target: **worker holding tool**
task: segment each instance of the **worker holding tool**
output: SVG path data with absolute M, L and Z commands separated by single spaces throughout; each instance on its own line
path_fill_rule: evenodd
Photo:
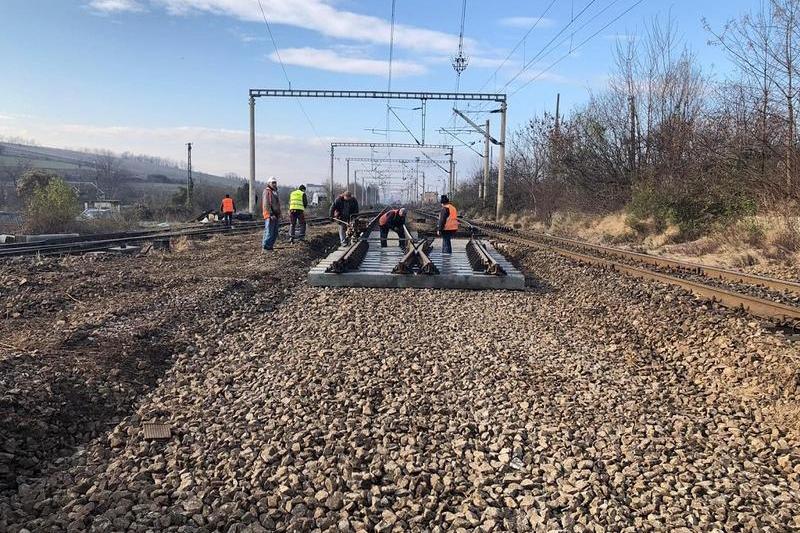
M 452 254 L 452 248 L 451 239 L 456 234 L 459 225 L 457 217 L 457 209 L 451 204 L 447 195 L 441 195 L 440 202 L 442 206 L 439 217 L 437 235 L 441 236 L 442 240 L 442 254 Z
M 232 217 L 236 210 L 234 201 L 229 194 L 226 194 L 222 201 L 220 209 L 222 216 L 223 221 L 227 227 L 232 226 Z
M 306 227 L 304 212 L 308 204 L 306 193 L 305 194 L 306 186 L 301 184 L 296 190 L 290 193 L 289 202 L 290 224 L 290 242 L 294 242 L 295 239 L 303 241 L 305 237 Z
M 265 227 L 262 245 L 264 251 L 272 250 L 277 239 L 281 213 L 281 209 L 278 192 L 277 179 L 273 177 L 268 178 L 267 187 L 263 192 L 261 201 L 262 213 L 265 223 Z
M 353 216 L 359 213 L 359 208 L 358 203 L 349 190 L 345 190 L 342 194 L 337 197 L 331 206 L 329 216 L 335 220 L 339 225 L 339 230 L 340 244 L 344 247 L 347 243 L 347 229 Z
M 379 218 L 380 241 L 382 249 L 387 247 L 387 240 L 390 229 L 398 235 L 400 248 L 405 250 L 406 244 L 406 240 L 404 228 L 407 210 L 403 208 L 389 210 Z

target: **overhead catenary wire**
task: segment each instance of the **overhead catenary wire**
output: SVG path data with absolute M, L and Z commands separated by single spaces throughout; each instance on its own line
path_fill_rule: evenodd
M 534 62 L 542 59 L 579 33 L 620 1 L 614 0 L 595 13 L 580 26 L 558 42 L 555 41 L 573 24 L 577 21 L 596 0 L 591 0 L 587 5 L 571 18 L 569 22 L 529 60 L 525 62 L 519 72 L 504 85 L 500 91 L 507 89 L 521 75 L 532 66 Z M 577 46 L 570 46 L 569 52 L 538 73 L 521 87 L 514 90 L 509 96 L 514 95 L 533 81 L 541 77 L 550 69 L 564 60 L 585 44 L 644 1 L 640 0 L 598 30 Z M 479 111 L 484 110 L 486 105 L 482 105 Z
M 554 42 L 588 10 L 598 0 L 590 0 L 579 13 L 575 16 L 547 43 L 529 60 L 522 67 L 518 73 L 505 83 L 501 90 L 504 90 L 520 76 L 526 71 L 538 60 L 542 57 L 553 42 Z M 595 15 L 591 20 L 594 20 L 599 15 Z
M 621 18 L 627 14 L 639 5 L 643 3 L 646 0 L 638 0 L 598 30 L 576 46 L 566 54 L 562 56 L 542 70 L 535 76 L 527 81 L 522 85 L 515 89 L 509 96 L 513 96 L 526 87 L 545 73 L 578 50 Z
M 487 79 L 477 92 L 481 92 L 492 79 L 496 79 L 496 75 L 512 56 L 526 40 L 527 38 L 535 29 L 548 13 L 557 0 L 552 0 L 549 4 L 536 20 L 534 23 L 523 36 L 495 70 Z
M 521 69 L 508 81 L 499 89 L 495 89 L 495 93 L 505 91 L 508 86 L 533 65 L 533 63 L 548 54 L 548 48 L 594 4 L 597 0 L 590 0 L 577 15 L 573 13 L 569 22 L 560 29 L 558 33 L 547 42 L 530 60 L 524 61 Z M 525 40 L 537 25 L 539 18 L 537 21 L 529 30 L 518 43 L 503 63 L 504 64 Z M 552 1 L 543 12 L 540 18 L 543 18 L 549 11 L 553 4 Z M 478 111 L 484 111 L 486 107 L 485 103 L 478 106 Z M 599 14 L 595 14 L 589 22 L 595 20 Z M 496 75 L 500 68 L 499 66 L 493 75 L 496 80 Z
M 466 15 L 467 0 L 463 0 L 460 25 L 459 40 L 458 52 L 453 61 L 453 65 L 456 72 L 456 84 L 455 91 L 458 92 L 460 88 L 461 75 L 467 66 L 467 60 L 464 55 L 463 50 L 464 35 Z
M 394 39 L 396 15 L 396 0 L 392 0 L 391 9 L 391 15 L 390 38 L 389 47 L 388 70 L 388 86 L 387 91 L 391 93 L 392 87 L 392 79 L 393 57 Z M 389 100 L 387 100 L 386 105 L 387 109 L 386 114 L 386 143 L 390 142 L 390 119 L 391 105 Z M 387 153 L 391 154 L 391 150 L 388 148 Z
M 275 53 L 280 65 L 290 90 L 292 85 L 283 61 L 282 60 L 277 42 L 274 36 L 269 22 L 263 7 L 261 0 L 257 0 L 258 5 L 269 36 L 275 50 Z M 305 117 L 313 132 L 316 137 L 319 136 L 313 122 L 308 114 L 299 98 L 295 98 L 296 101 L 301 111 Z

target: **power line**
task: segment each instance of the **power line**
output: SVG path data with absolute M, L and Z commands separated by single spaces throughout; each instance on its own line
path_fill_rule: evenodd
M 504 90 L 529 68 L 536 61 L 541 58 L 544 53 L 550 46 L 554 42 L 577 20 L 597 1 L 595 0 L 590 0 L 584 8 L 563 27 L 548 43 L 544 45 L 536 55 L 526 63 L 523 66 L 518 73 L 505 83 L 501 91 Z M 595 15 L 591 20 L 596 19 L 597 15 Z
M 466 8 L 467 0 L 463 0 L 462 7 L 459 40 L 458 53 L 453 59 L 452 64 L 457 76 L 456 86 L 455 91 L 458 92 L 460 87 L 460 81 L 462 73 L 466 70 L 469 60 L 464 54 L 463 50 L 464 32 L 465 26 Z
M 492 79 L 500 70 L 517 50 L 525 41 L 530 34 L 544 18 L 557 0 L 552 0 L 521 39 L 517 43 L 511 51 L 496 69 L 493 74 L 491 74 L 477 92 L 481 92 Z
M 566 54 L 562 56 L 540 72 L 535 76 L 513 91 L 509 96 L 513 96 L 526 87 L 531 83 L 540 77 L 546 72 L 571 55 L 580 48 L 605 30 L 636 7 L 646 0 L 637 0 L 636 2 L 590 36 L 575 47 Z
M 271 27 L 266 16 L 261 0 L 257 0 L 268 34 L 274 47 L 276 56 L 282 69 L 285 78 L 290 90 L 292 85 L 284 64 L 280 55 L 279 48 L 272 32 Z M 296 101 L 302 112 L 309 124 L 315 136 L 319 136 L 313 122 L 298 97 Z
M 568 40 L 570 41 L 570 52 L 574 51 L 573 38 L 579 33 L 612 7 L 617 4 L 621 0 L 612 0 L 612 2 L 607 5 L 569 35 L 564 37 L 561 41 L 553 45 L 550 49 L 543 53 L 542 57 L 548 55 L 553 51 L 557 49 Z
M 533 65 L 534 62 L 547 55 L 549 46 L 553 43 L 589 9 L 597 0 L 590 0 L 577 15 L 572 14 L 570 21 L 560 29 L 558 33 L 553 37 L 528 61 L 524 61 L 521 69 L 508 81 L 503 86 L 498 92 L 504 91 L 508 86 Z M 519 42 L 506 59 L 507 60 L 534 29 L 541 18 L 548 13 L 553 4 L 551 2 L 534 25 Z M 485 110 L 485 105 L 481 104 L 478 110 Z M 596 19 L 599 14 L 598 12 L 589 22 Z M 493 75 L 495 77 L 500 68 L 499 67 Z
M 389 49 L 388 72 L 388 91 L 391 92 L 392 88 L 392 74 L 393 58 L 394 38 L 396 14 L 396 0 L 392 0 L 391 11 L 391 19 L 390 38 Z M 390 115 L 391 107 L 388 99 L 386 102 L 387 109 L 386 116 L 386 141 L 390 142 Z

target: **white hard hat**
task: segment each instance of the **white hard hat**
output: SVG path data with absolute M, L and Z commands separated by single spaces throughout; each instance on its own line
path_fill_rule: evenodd
M 267 183 L 277 183 L 277 181 L 276 177 L 272 176 L 271 175 L 268 179 Z

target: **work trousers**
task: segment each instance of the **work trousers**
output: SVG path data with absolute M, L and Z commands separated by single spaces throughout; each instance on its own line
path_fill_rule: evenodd
M 265 228 L 262 243 L 262 248 L 265 250 L 272 250 L 277 239 L 279 226 L 279 218 L 272 216 L 264 220 L 265 224 Z
M 233 213 L 223 213 L 222 215 L 222 219 L 225 225 L 230 227 L 232 224 L 233 217 Z
M 303 210 L 290 210 L 290 240 L 294 241 L 295 239 L 300 240 L 304 240 L 306 231 L 306 224 Z
M 387 247 L 387 240 L 390 229 L 388 225 L 386 226 L 379 226 L 381 247 Z M 406 245 L 406 241 L 404 232 L 393 229 L 393 230 L 397 235 L 399 239 L 399 244 L 400 248 L 405 249 Z
M 343 246 L 347 244 L 347 234 L 346 236 L 348 226 L 344 224 L 339 224 L 338 233 L 339 231 L 340 244 Z
M 450 230 L 441 230 L 442 246 L 442 254 L 452 254 L 452 245 L 451 241 L 452 237 L 456 234 L 456 231 Z

